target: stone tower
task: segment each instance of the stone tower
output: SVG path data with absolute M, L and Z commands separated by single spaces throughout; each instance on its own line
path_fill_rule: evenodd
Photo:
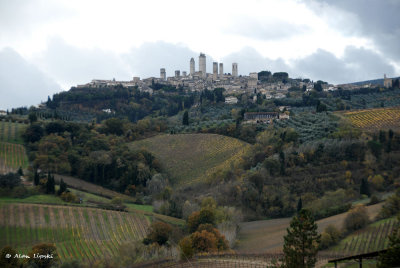
M 213 79 L 216 80 L 218 79 L 218 64 L 217 62 L 213 62 Z
M 180 70 L 175 70 L 175 76 L 176 78 L 180 77 Z
M 201 53 L 200 52 L 199 61 L 199 71 L 200 71 L 203 78 L 206 78 L 207 75 L 206 70 L 206 58 L 205 54 Z
M 190 74 L 193 75 L 194 75 L 195 71 L 195 62 L 194 58 L 191 58 L 190 61 Z
M 222 78 L 224 74 L 223 69 L 223 63 L 219 63 L 219 74 L 220 78 Z
M 160 76 L 161 80 L 165 81 L 166 79 L 166 72 L 165 68 L 161 68 L 160 71 Z
M 238 64 L 236 63 L 232 63 L 232 76 L 237 77 L 238 75 Z

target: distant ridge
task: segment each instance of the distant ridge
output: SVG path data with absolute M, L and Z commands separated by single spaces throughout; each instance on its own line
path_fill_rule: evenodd
M 361 81 L 357 82 L 349 83 L 348 84 L 358 85 L 371 84 L 383 86 L 384 84 L 384 80 L 382 77 L 381 79 L 377 79 L 371 80 Z M 400 79 L 400 77 L 394 77 L 391 79 Z

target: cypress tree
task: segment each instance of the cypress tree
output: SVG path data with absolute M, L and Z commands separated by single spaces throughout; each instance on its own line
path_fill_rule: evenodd
M 360 190 L 360 194 L 363 195 L 367 195 L 369 197 L 371 195 L 368 181 L 367 180 L 363 178 L 361 181 Z
M 297 212 L 300 212 L 302 209 L 302 202 L 301 195 L 298 201 L 297 208 Z
M 34 184 L 35 186 L 39 185 L 40 181 L 40 178 L 38 173 L 36 169 L 34 175 Z
M 48 176 L 48 178 L 46 184 L 46 194 L 54 194 L 55 192 L 55 185 L 54 176 L 51 175 L 49 171 Z
M 285 267 L 294 268 L 314 267 L 316 262 L 316 257 L 321 236 L 317 233 L 317 225 L 314 220 L 310 211 L 303 209 L 290 221 L 290 226 L 287 230 L 287 234 L 284 238 L 284 249 L 283 247 Z
M 188 111 L 186 110 L 183 115 L 182 124 L 185 125 L 189 125 L 189 118 Z
M 67 190 L 67 185 L 63 180 L 62 178 L 60 182 L 60 187 L 57 193 L 59 195 L 60 195 Z

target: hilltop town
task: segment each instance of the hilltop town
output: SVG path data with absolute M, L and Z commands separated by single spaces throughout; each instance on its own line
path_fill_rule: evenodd
M 191 91 L 201 91 L 205 89 L 212 90 L 215 88 L 225 88 L 225 95 L 232 95 L 246 93 L 260 93 L 268 99 L 285 97 L 290 87 L 296 87 L 303 88 L 308 91 L 313 89 L 313 82 L 308 79 L 289 79 L 288 73 L 275 73 L 265 72 L 264 76 L 260 77 L 260 74 L 256 72 L 251 72 L 248 76 L 238 75 L 238 63 L 232 63 L 232 73 L 224 73 L 224 63 L 213 62 L 212 73 L 207 73 L 206 58 L 206 54 L 200 53 L 199 58 L 198 70 L 196 71 L 194 58 L 190 58 L 190 70 L 189 74 L 185 71 L 175 70 L 175 75 L 171 77 L 167 77 L 165 68 L 160 68 L 160 77 L 151 77 L 143 79 L 139 77 L 135 77 L 130 81 L 102 80 L 94 79 L 89 83 L 76 86 L 79 88 L 90 87 L 97 88 L 120 85 L 124 87 L 132 87 L 137 86 L 141 91 L 153 93 L 152 85 L 156 84 L 165 85 L 170 85 L 187 89 Z M 335 87 L 326 83 L 321 84 L 325 90 L 334 90 Z M 226 102 L 235 102 L 235 98 L 227 97 Z

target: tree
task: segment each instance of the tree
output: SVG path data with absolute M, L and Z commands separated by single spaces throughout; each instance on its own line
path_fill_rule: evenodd
M 155 243 L 162 245 L 166 244 L 170 236 L 172 229 L 171 225 L 161 222 L 153 222 L 150 227 L 150 231 L 146 238 L 142 241 L 146 244 Z
M 7 173 L 9 174 L 0 175 L 0 187 L 3 188 L 9 188 L 11 189 L 21 184 L 21 180 L 19 175 L 15 173 Z
M 56 247 L 54 244 L 50 244 L 42 243 L 43 244 L 38 244 L 32 247 L 32 250 L 27 254 L 30 258 L 27 262 L 33 264 L 40 268 L 48 268 L 54 266 L 58 261 L 59 260 Z M 34 254 L 36 254 L 35 256 L 45 256 L 41 258 L 35 258 L 34 259 Z
M 23 176 L 24 174 L 22 168 L 23 167 L 19 167 L 18 172 L 17 170 L 17 174 L 20 176 Z
M 31 124 L 37 121 L 37 116 L 35 112 L 31 112 L 28 117 L 29 120 Z
M 298 201 L 297 208 L 297 212 L 300 212 L 302 209 L 302 201 L 301 196 Z
M 181 241 L 180 239 L 179 245 L 181 253 L 180 255 L 182 260 L 186 260 L 192 258 L 194 254 L 194 250 L 192 246 L 192 241 L 190 236 L 186 236 L 188 237 L 184 237 Z
M 360 189 L 360 193 L 361 195 L 365 195 L 369 196 L 371 195 L 369 185 L 368 180 L 367 180 L 363 178 L 361 181 Z
M 49 171 L 47 181 L 45 186 L 45 190 L 46 194 L 54 194 L 55 192 L 55 185 L 54 176 L 51 175 Z
M 57 195 L 61 195 L 63 192 L 67 191 L 67 185 L 63 180 L 62 178 L 60 182 L 60 187 L 57 193 Z
M 39 175 L 37 171 L 37 169 L 35 169 L 34 178 L 34 184 L 35 186 L 39 185 L 40 181 L 40 179 Z
M 182 124 L 185 125 L 189 125 L 189 118 L 188 111 L 186 110 L 183 115 Z
M 364 205 L 357 205 L 349 211 L 345 219 L 344 224 L 344 229 L 350 231 L 354 231 L 360 229 L 364 227 L 369 223 L 369 219 L 367 211 Z
M 321 237 L 317 231 L 317 226 L 314 220 L 310 211 L 303 209 L 296 215 L 298 216 L 294 216 L 290 223 L 290 227 L 287 230 L 287 234 L 284 238 L 284 261 L 285 267 L 294 268 L 303 267 L 301 268 L 310 267 L 314 267 L 316 260 L 316 255 L 318 251 L 318 245 L 320 242 Z
M 215 223 L 215 214 L 214 210 L 207 207 L 203 208 L 199 211 L 193 212 L 188 218 L 187 224 L 190 232 L 195 232 L 199 226 L 199 225 L 204 224 L 209 224 L 214 225 Z
M 30 142 L 33 143 L 40 140 L 43 136 L 44 135 L 44 131 L 42 127 L 37 123 L 33 123 L 35 124 L 31 124 L 22 135 L 25 142 L 28 143 Z
M 112 118 L 105 120 L 104 124 L 105 126 L 105 130 L 106 134 L 114 134 L 119 136 L 123 134 L 124 132 L 124 127 L 123 120 L 122 120 L 118 118 Z
M 14 258 L 17 253 L 14 249 L 9 246 L 5 246 L 0 252 L 0 267 L 5 268 L 10 268 L 19 267 L 19 262 L 18 258 Z

